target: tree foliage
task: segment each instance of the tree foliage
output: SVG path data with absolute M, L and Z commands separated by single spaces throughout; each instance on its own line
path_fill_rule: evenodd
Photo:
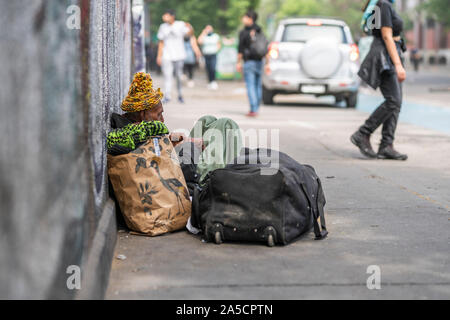
M 261 22 L 264 27 L 264 22 L 268 16 L 274 16 L 276 21 L 289 17 L 312 16 L 334 17 L 345 21 L 352 30 L 354 34 L 360 33 L 360 23 L 362 15 L 362 7 L 365 1 L 343 0 L 262 0 L 259 10 L 261 17 Z
M 267 22 L 271 21 L 276 24 L 279 20 L 287 17 L 306 16 L 318 16 L 333 17 L 344 20 L 349 26 L 355 36 L 361 35 L 360 24 L 362 13 L 362 7 L 366 1 L 344 0 L 145 0 L 149 3 L 151 22 L 151 31 L 154 35 L 162 22 L 161 17 L 164 11 L 168 9 L 174 9 L 177 13 L 177 19 L 190 22 L 193 26 L 197 36 L 207 24 L 211 24 L 218 32 L 224 35 L 235 33 L 241 25 L 241 18 L 247 9 L 252 8 L 257 9 L 260 17 L 257 22 L 267 31 Z M 448 10 L 449 0 L 427 0 L 417 9 L 424 9 L 434 18 L 446 25 L 450 26 L 450 10 Z
M 450 26 L 450 12 L 449 8 L 450 2 L 449 0 L 430 0 L 428 1 L 423 3 L 422 7 L 427 11 L 430 16 L 434 18 L 439 22 L 447 26 Z
M 323 15 L 325 10 L 327 9 L 325 5 L 326 0 L 285 0 L 282 4 L 279 12 L 278 13 L 278 17 L 287 17 L 309 15 Z
M 154 35 L 162 22 L 161 17 L 165 10 L 172 9 L 176 11 L 177 20 L 182 20 L 191 23 L 197 36 L 206 25 L 210 24 L 220 33 L 225 35 L 235 32 L 239 28 L 242 15 L 250 8 L 257 8 L 260 0 L 146 0 L 149 4 L 151 23 L 151 31 Z

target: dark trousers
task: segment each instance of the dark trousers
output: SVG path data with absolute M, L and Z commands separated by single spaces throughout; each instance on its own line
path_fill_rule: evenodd
M 382 123 L 382 138 L 380 147 L 384 147 L 393 143 L 402 101 L 402 88 L 401 84 L 398 80 L 396 72 L 388 71 L 381 74 L 381 80 L 380 89 L 385 100 L 370 116 L 360 128 L 360 132 L 371 135 Z
M 216 54 L 212 55 L 204 55 L 205 60 L 206 68 L 207 73 L 209 82 L 215 81 L 216 77 L 215 75 L 216 71 Z
M 195 65 L 196 64 L 186 64 L 185 62 L 184 67 L 184 71 L 187 76 L 188 76 L 189 80 L 192 80 L 193 78 L 194 71 Z

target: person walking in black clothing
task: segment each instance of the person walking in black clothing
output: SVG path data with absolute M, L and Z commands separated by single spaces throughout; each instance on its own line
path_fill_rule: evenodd
M 254 39 L 257 33 L 262 33 L 261 28 L 255 23 L 257 19 L 257 12 L 250 10 L 243 16 L 242 21 L 244 25 L 244 29 L 239 34 L 238 56 L 237 69 L 238 73 L 243 71 L 250 106 L 250 112 L 246 115 L 253 117 L 257 115 L 262 97 L 262 60 L 264 57 L 254 53 L 250 49 L 252 38 Z
M 376 5 L 380 16 L 375 16 L 375 24 L 380 27 L 372 30 L 374 38 L 371 48 L 360 69 L 358 75 L 374 89 L 379 86 L 385 100 L 370 116 L 360 128 L 351 137 L 351 142 L 359 148 L 362 154 L 370 158 L 392 159 L 399 160 L 406 160 L 408 155 L 400 153 L 394 149 L 393 143 L 399 115 L 402 103 L 402 87 L 401 83 L 406 79 L 406 73 L 403 64 L 403 52 L 405 51 L 404 44 L 400 36 L 403 28 L 403 22 L 401 18 L 394 9 L 392 4 L 395 0 L 380 0 Z M 377 154 L 372 148 L 370 141 L 370 135 L 382 124 L 382 139 Z

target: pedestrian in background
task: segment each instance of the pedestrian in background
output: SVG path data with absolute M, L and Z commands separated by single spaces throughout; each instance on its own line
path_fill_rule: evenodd
M 184 37 L 193 34 L 193 30 L 191 25 L 182 21 L 176 21 L 175 10 L 167 10 L 162 17 L 164 23 L 160 25 L 157 35 L 159 42 L 158 49 L 157 64 L 161 66 L 164 79 L 164 84 L 165 94 L 164 103 L 169 102 L 171 98 L 172 84 L 174 74 L 176 79 L 178 94 L 178 101 L 181 103 L 185 103 L 182 94 L 182 86 L 181 77 L 183 69 L 184 61 L 186 58 L 186 53 L 184 43 Z
M 410 56 L 410 60 L 413 65 L 415 73 L 416 71 L 416 74 L 419 70 L 419 66 L 421 59 L 421 57 L 419 49 L 416 47 L 414 47 L 411 51 Z
M 184 71 L 187 76 L 188 80 L 188 87 L 192 88 L 195 84 L 193 80 L 194 70 L 197 62 L 201 57 L 201 52 L 198 46 L 195 36 L 191 35 L 187 35 L 184 39 L 184 42 L 186 54 L 186 58 L 184 61 Z
M 203 55 L 205 60 L 207 74 L 209 83 L 207 88 L 213 90 L 218 90 L 218 85 L 216 81 L 216 72 L 217 54 L 220 50 L 221 44 L 220 36 L 216 33 L 211 25 L 207 25 L 202 32 L 198 38 L 198 42 L 201 46 Z
M 237 68 L 238 72 L 243 72 L 247 90 L 248 97 L 250 105 L 250 112 L 246 115 L 252 117 L 257 116 L 262 96 L 262 71 L 264 55 L 256 53 L 252 49 L 252 42 L 261 38 L 262 32 L 261 28 L 256 24 L 257 14 L 254 10 L 248 10 L 242 18 L 242 21 L 244 25 L 244 29 L 239 34 L 238 57 Z
M 403 22 L 401 17 L 395 10 L 392 4 L 395 0 L 381 0 L 375 5 L 379 7 L 380 17 L 374 17 L 380 19 L 379 27 L 372 30 L 374 38 L 373 43 L 369 52 L 362 64 L 358 75 L 369 85 L 375 89 L 379 86 L 385 100 L 370 116 L 360 128 L 350 138 L 351 142 L 359 148 L 362 154 L 370 158 L 392 159 L 399 160 L 406 160 L 408 155 L 400 153 L 394 149 L 393 143 L 399 115 L 402 103 L 402 87 L 401 83 L 406 79 L 406 73 L 403 64 L 403 53 L 406 49 L 403 41 L 400 36 L 403 29 Z M 372 148 L 370 141 L 370 135 L 382 124 L 382 139 L 377 154 Z

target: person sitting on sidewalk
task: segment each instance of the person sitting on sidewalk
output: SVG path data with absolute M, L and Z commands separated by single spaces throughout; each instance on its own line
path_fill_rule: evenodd
M 149 75 L 141 72 L 135 75 L 127 96 L 123 101 L 121 106 L 122 110 L 126 112 L 122 115 L 113 112 L 111 119 L 111 130 L 107 137 L 107 144 L 108 154 L 115 155 L 124 154 L 134 150 L 141 144 L 148 140 L 151 136 L 168 133 L 168 129 L 164 124 L 163 109 L 161 101 L 163 95 L 160 90 L 154 90 L 152 87 L 152 81 Z
M 182 133 L 176 132 L 170 133 L 170 138 L 180 159 L 182 169 L 191 194 L 193 186 L 199 183 L 209 172 L 215 169 L 224 167 L 239 155 L 242 144 L 239 126 L 231 119 L 227 118 L 218 119 L 208 115 L 200 118 L 195 124 L 188 137 Z M 149 121 L 164 123 L 164 110 L 162 102 L 163 94 L 160 89 L 154 90 L 151 75 L 142 72 L 135 74 L 127 96 L 123 101 L 121 107 L 125 114 L 112 113 L 111 124 L 112 129 L 119 129 L 134 124 Z M 166 133 L 161 126 L 156 126 L 154 134 Z
M 135 74 L 128 93 L 122 103 L 121 108 L 125 113 L 121 115 L 113 112 L 111 119 L 111 126 L 113 129 L 122 128 L 131 123 L 138 123 L 144 121 L 157 121 L 164 122 L 163 112 L 164 112 L 163 106 L 161 100 L 163 97 L 163 93 L 159 90 L 154 90 L 152 86 L 152 80 L 149 74 L 141 72 Z
M 127 96 L 125 98 L 122 103 L 121 108 L 125 113 L 123 114 L 113 113 L 111 117 L 111 129 L 121 129 L 133 123 L 137 124 L 146 121 L 155 121 L 164 123 L 164 117 L 163 115 L 164 109 L 162 101 L 163 94 L 159 88 L 156 91 L 153 87 L 153 82 L 149 73 L 140 72 L 135 74 Z M 182 142 L 194 142 L 198 144 L 200 140 L 189 139 L 178 133 L 174 133 L 170 135 L 174 146 Z

